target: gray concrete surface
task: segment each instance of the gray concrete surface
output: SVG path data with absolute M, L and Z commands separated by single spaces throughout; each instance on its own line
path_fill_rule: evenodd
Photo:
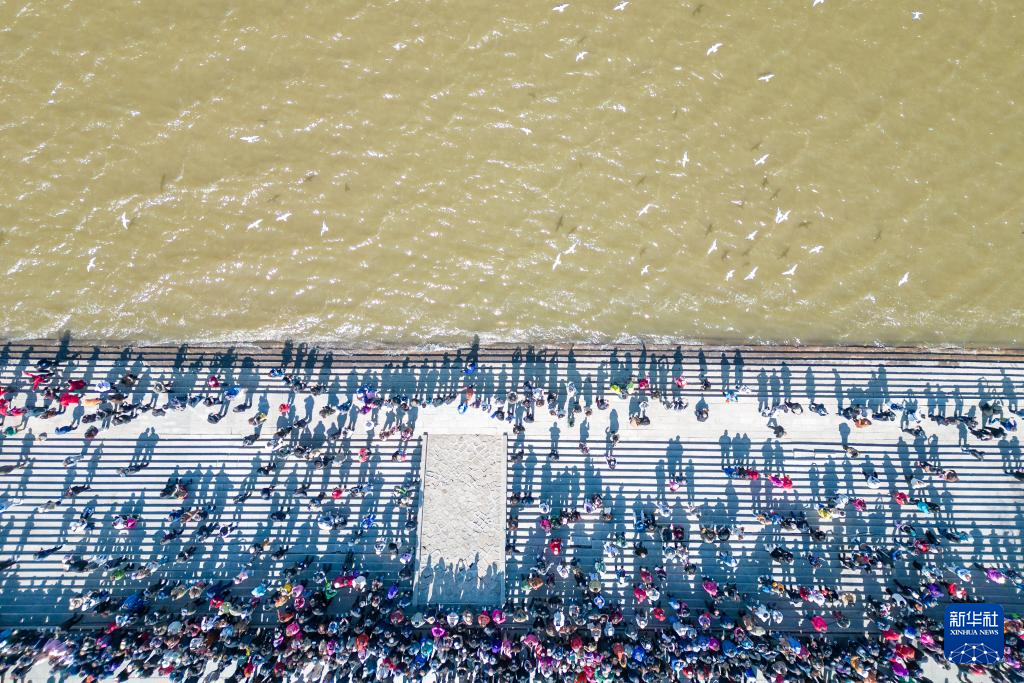
M 429 434 L 424 436 L 422 495 L 414 600 L 419 605 L 427 605 L 496 607 L 504 603 L 505 544 L 506 534 L 505 495 L 505 439 L 499 435 L 473 434 Z

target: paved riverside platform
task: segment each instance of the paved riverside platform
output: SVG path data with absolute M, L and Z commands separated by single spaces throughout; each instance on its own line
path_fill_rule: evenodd
M 418 567 L 415 577 L 414 602 L 419 605 L 475 605 L 484 607 L 503 604 L 505 600 L 504 584 L 506 528 L 505 439 L 499 435 L 473 434 L 429 434 L 424 436 L 423 469 L 419 535 Z
M 591 515 L 554 533 L 565 541 L 566 557 L 591 568 L 610 534 L 649 546 L 646 560 L 627 552 L 608 564 L 608 598 L 630 606 L 637 569 L 665 564 L 659 538 L 634 530 L 633 515 L 663 502 L 671 511 L 660 523 L 685 526 L 689 555 L 701 567 L 696 582 L 668 564 L 667 591 L 701 608 L 700 575 L 736 582 L 742 592 L 756 593 L 756 577 L 770 572 L 792 583 L 831 584 L 857 593 L 850 631 L 864 629 L 862 598 L 913 574 L 908 560 L 886 573 L 846 571 L 837 562 L 852 540 L 891 545 L 897 520 L 966 531 L 969 541 L 937 547 L 933 562 L 1021 567 L 1024 486 L 1007 474 L 1024 466 L 1017 432 L 986 443 L 926 420 L 922 438 L 902 433 L 899 422 L 879 422 L 859 430 L 835 413 L 852 403 L 876 407 L 909 399 L 919 404 L 921 413 L 977 414 L 979 401 L 1000 399 L 1006 408 L 1017 408 L 1024 385 L 1024 353 L 870 348 L 698 347 L 536 349 L 497 347 L 415 352 L 357 351 L 288 344 L 257 347 L 119 346 L 44 342 L 0 347 L 0 383 L 21 387 L 12 402 L 37 406 L 40 397 L 25 391 L 25 372 L 37 358 L 63 357 L 62 378 L 115 381 L 128 370 L 141 377 L 127 399 L 140 404 L 155 400 L 155 382 L 171 382 L 174 394 L 206 394 L 205 378 L 216 373 L 223 385 L 238 384 L 250 409 L 210 424 L 203 406 L 105 427 L 93 442 L 83 440 L 84 425 L 62 436 L 54 428 L 77 421 L 87 410 L 78 407 L 50 420 L 29 419 L 23 430 L 0 441 L 0 465 L 25 465 L 0 477 L 0 499 L 20 502 L 0 515 L 0 559 L 16 559 L 19 566 L 0 574 L 0 625 L 45 626 L 69 617 L 68 598 L 77 591 L 101 587 L 123 597 L 159 578 L 229 580 L 250 560 L 246 551 L 252 541 L 267 539 L 284 553 L 253 565 L 241 591 L 308 555 L 338 571 L 348 561 L 411 591 L 413 574 L 403 571 L 400 555 L 419 549 L 417 509 L 397 506 L 395 488 L 415 482 L 421 470 L 423 432 L 508 435 L 506 469 L 507 493 L 532 493 L 534 502 L 517 507 L 518 528 L 507 537 L 514 549 L 504 567 L 511 602 L 566 592 L 571 579 L 527 595 L 520 585 L 549 539 L 538 525 L 544 501 L 554 509 L 578 507 L 595 492 L 615 511 L 610 523 Z M 457 412 L 466 384 L 491 405 L 527 380 L 554 391 L 563 410 L 570 383 L 585 406 L 606 398 L 611 406 L 569 423 L 540 410 L 519 434 L 481 409 Z M 821 525 L 832 533 L 827 543 L 810 546 L 807 538 L 753 525 L 757 511 L 806 509 L 812 522 L 817 505 L 837 492 L 865 498 L 869 509 Z M 157 495 L 173 475 L 193 480 L 193 492 L 184 505 L 212 505 L 214 523 L 239 525 L 230 537 L 198 541 L 192 532 L 162 544 L 164 533 L 177 527 L 165 518 L 183 503 Z M 931 479 L 918 494 L 941 504 L 935 519 L 892 504 L 889 490 L 904 489 L 919 457 L 958 471 L 957 484 Z M 258 470 L 272 460 L 266 444 L 274 429 L 306 417 L 310 423 L 287 437 L 290 444 L 324 447 L 336 460 L 324 469 L 290 457 L 269 477 Z M 64 554 L 124 556 L 139 565 L 155 563 L 151 578 L 116 580 L 102 572 L 65 573 L 60 561 Z M 366 383 L 387 393 L 422 397 L 422 405 L 403 414 L 390 408 L 363 415 L 354 409 L 318 419 L 324 404 L 343 405 Z M 607 388 L 632 376 L 648 378 L 663 399 L 690 401 L 680 412 L 649 399 L 647 427 L 630 425 L 629 415 L 641 409 L 638 396 L 620 399 Z M 787 434 L 777 440 L 757 409 L 786 400 L 824 402 L 829 416 L 778 414 Z M 745 464 L 767 472 L 786 472 L 796 489 L 783 495 L 763 482 L 742 483 L 723 477 L 722 465 Z M 767 552 L 780 542 L 799 556 L 811 550 L 824 556 L 827 568 L 813 573 L 808 565 L 773 566 Z M 1013 613 L 1024 607 L 1011 585 L 992 586 L 976 571 L 973 589 Z M 320 530 L 308 497 L 326 491 L 325 507 L 352 518 L 347 528 Z M 403 420 L 416 426 L 403 460 L 390 457 L 400 444 L 377 438 L 378 430 Z M 724 547 L 700 542 L 700 523 L 743 525 Z M 325 387 L 319 396 L 298 392 L 266 373 L 275 366 Z M 810 609 L 779 600 L 784 629 L 807 632 Z M 245 419 L 260 409 L 272 415 L 255 446 L 245 447 L 240 437 L 253 431 Z M 73 484 L 90 484 L 89 490 L 49 512 L 32 511 Z M 141 525 L 126 535 L 110 527 L 115 514 L 140 514 Z M 87 534 L 71 534 L 71 525 L 90 504 L 96 529 Z M 331 500 L 331 489 L 364 485 L 366 495 Z M 741 561 L 735 570 L 719 565 L 716 552 L 726 549 Z M 726 403 L 721 387 L 747 387 L 737 403 Z M 172 564 L 175 554 L 194 544 L 199 548 L 191 560 Z M 869 490 L 863 469 L 876 471 L 884 486 Z M 961 438 L 984 453 L 982 461 L 960 451 Z M 328 444 L 326 435 L 341 426 L 351 429 L 346 438 Z M 702 400 L 709 409 L 709 420 L 699 423 L 692 412 Z M 146 467 L 130 477 L 118 477 L 118 469 L 134 464 Z M 376 552 L 377 542 L 395 542 L 399 552 Z M 696 381 L 701 374 L 711 379 L 712 389 L 702 392 Z M 34 552 L 59 544 L 59 552 L 37 559 Z M 357 534 L 358 521 L 374 514 L 373 525 Z M 610 447 L 618 464 L 609 470 L 603 455 Z M 844 442 L 861 452 L 856 460 L 843 451 Z M 667 490 L 672 477 L 683 482 L 677 492 Z M 245 491 L 255 494 L 241 504 L 233 499 Z M 290 404 L 289 414 L 278 417 L 276 406 Z M 277 482 L 268 500 L 258 491 Z M 309 484 L 309 495 L 294 493 L 299 484 Z M 479 368 L 470 376 L 462 371 L 471 361 Z M 689 381 L 684 389 L 672 381 L 681 375 Z

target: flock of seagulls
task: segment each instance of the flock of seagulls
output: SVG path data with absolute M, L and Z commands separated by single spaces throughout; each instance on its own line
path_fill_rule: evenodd
M 792 210 L 776 209 L 775 224 L 781 224 L 789 219 Z M 562 255 L 575 252 L 575 241 L 567 250 L 558 253 L 552 266 L 553 271 L 560 265 Z M 707 49 L 706 56 L 714 55 L 723 47 L 724 43 L 716 42 Z M 756 77 L 759 82 L 769 83 L 776 75 L 771 72 L 767 72 Z M 764 166 L 771 155 L 767 153 L 754 160 L 754 167 Z M 292 212 L 280 212 L 275 217 L 275 222 L 286 222 L 291 216 Z M 613 7 L 614 11 L 625 11 L 631 0 L 622 0 Z M 657 208 L 657 204 L 649 203 L 639 210 L 638 216 L 644 216 L 653 208 Z M 794 264 L 781 273 L 788 278 L 794 276 L 799 264 Z M 128 229 L 131 223 L 124 211 L 120 216 L 120 223 L 123 229 Z M 570 3 L 560 3 L 551 9 L 556 12 L 563 13 L 570 7 Z M 745 281 L 755 280 L 759 266 L 755 266 L 744 278 Z M 264 219 L 257 219 L 247 225 L 246 230 L 258 229 Z M 896 285 L 901 287 L 909 282 L 910 272 L 905 272 Z M 690 161 L 688 151 L 684 151 L 680 162 L 683 168 L 687 167 Z M 718 250 L 718 242 L 716 237 L 707 250 L 707 256 Z M 809 254 L 820 254 L 824 245 L 817 245 L 807 250 Z M 912 20 L 917 21 L 923 17 L 923 11 L 911 11 Z M 580 62 L 588 55 L 588 51 L 581 51 L 576 54 L 575 61 Z M 329 229 L 325 218 L 321 226 L 320 236 L 326 235 Z M 247 136 L 240 138 L 246 142 L 257 142 L 260 136 Z M 735 269 L 730 269 L 725 276 L 725 281 L 731 281 L 735 274 Z M 92 257 L 86 267 L 87 272 L 93 270 L 96 258 Z M 752 242 L 758 234 L 759 230 L 754 230 L 745 237 Z M 812 7 L 817 7 L 824 4 L 825 0 L 812 0 Z M 649 266 L 644 265 L 640 274 L 646 274 L 649 270 Z M 733 201 L 735 205 L 743 206 L 743 201 Z
M 789 268 L 780 274 L 786 277 L 793 277 L 798 269 L 798 264 L 792 264 Z M 750 281 L 756 278 L 759 266 L 755 266 L 744 278 L 744 281 Z M 706 255 L 710 255 L 718 250 L 718 241 L 715 237 L 709 247 Z M 818 245 L 809 248 L 803 247 L 811 254 L 820 254 L 823 250 L 823 245 Z M 788 218 L 790 211 L 781 212 L 781 210 L 777 213 L 776 222 L 778 223 Z M 746 235 L 746 240 L 753 241 L 760 232 L 755 229 Z M 730 269 L 725 276 L 725 281 L 727 282 L 732 280 L 735 274 L 735 269 Z M 908 281 L 909 274 L 908 272 L 899 283 L 900 287 Z M 555 260 L 560 261 L 561 253 Z

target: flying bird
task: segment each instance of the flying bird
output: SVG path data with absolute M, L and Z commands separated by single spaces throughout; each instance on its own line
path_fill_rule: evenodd
M 262 219 L 257 219 L 257 220 L 251 223 L 247 226 L 247 230 L 250 230 L 258 228 L 262 222 Z
M 710 56 L 710 55 L 715 53 L 722 47 L 723 43 L 719 42 L 714 44 L 708 48 L 706 55 Z
M 707 253 L 709 255 L 715 251 L 716 251 L 718 246 L 717 243 L 717 239 L 715 239 L 708 250 Z
M 757 234 L 758 234 L 758 230 L 754 230 L 746 236 L 746 239 L 750 241 L 754 240 Z
M 613 9 L 616 11 L 623 11 L 628 5 L 629 4 L 629 0 L 622 0 L 624 1 L 618 3 Z
M 688 151 L 684 151 L 681 161 L 683 168 L 687 167 L 689 162 Z
M 283 222 L 287 221 L 292 214 L 291 212 L 285 212 L 277 215 L 276 220 L 278 222 Z
M 922 16 L 923 12 L 919 11 L 912 11 L 912 19 L 916 21 L 916 20 L 920 20 L 921 16 Z
M 775 219 L 775 223 L 778 224 L 788 220 L 789 216 L 791 212 L 790 209 L 784 212 L 780 209 L 777 209 L 777 211 Z
M 824 3 L 825 0 L 813 0 L 812 5 L 812 7 L 815 7 Z
M 127 218 L 125 213 L 123 212 L 120 217 L 120 221 L 124 229 L 128 229 L 130 222 Z
M 899 281 L 897 286 L 902 286 L 906 284 L 909 280 L 909 272 L 906 272 Z
M 563 3 L 558 5 L 557 5 L 552 8 L 553 10 L 554 11 L 562 13 L 563 12 L 569 7 L 569 3 Z
M 809 250 L 810 255 L 811 254 L 816 254 L 820 253 L 823 249 L 823 245 L 817 245 Z
M 734 268 L 733 270 L 729 270 L 726 274 L 725 279 L 726 281 L 730 281 L 733 277 L 735 272 Z
M 638 216 L 642 216 L 648 213 L 651 208 L 656 208 L 654 207 L 658 206 L 652 203 L 648 203 L 638 212 Z
M 797 269 L 798 264 L 794 264 L 787 270 L 782 273 L 785 276 L 790 276 L 794 275 Z
M 752 280 L 755 278 L 758 268 L 756 265 L 751 272 L 743 279 L 747 281 Z
M 764 154 L 764 155 L 755 160 L 754 163 L 755 166 L 760 166 L 764 165 L 768 158 L 769 158 L 770 154 Z
M 764 82 L 770 82 L 774 77 L 774 73 L 765 73 L 759 76 L 758 75 L 758 80 Z
M 95 257 L 92 257 L 86 267 L 87 272 L 92 270 L 95 266 Z
M 588 54 L 588 51 L 582 51 L 578 53 L 577 53 L 575 57 L 575 61 L 578 62 L 582 61 L 584 57 Z
M 647 274 L 649 270 L 649 265 L 643 265 L 642 269 L 640 274 L 643 275 Z
M 552 270 L 554 270 L 560 265 L 561 261 L 561 257 L 562 255 L 560 251 L 556 256 L 555 261 L 554 261 L 552 266 Z
M 326 222 L 325 218 L 322 223 L 321 232 L 321 236 L 325 235 L 328 231 L 328 227 L 326 223 Z

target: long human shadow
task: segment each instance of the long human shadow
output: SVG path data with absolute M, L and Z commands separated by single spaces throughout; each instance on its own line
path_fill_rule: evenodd
M 417 604 L 428 604 L 432 607 L 449 608 L 470 605 L 480 605 L 488 607 L 500 607 L 502 602 L 499 582 L 503 580 L 504 570 L 493 562 L 481 572 L 479 565 L 479 553 L 471 563 L 450 563 L 443 558 L 427 557 L 424 563 L 425 569 L 418 575 L 416 588 Z

